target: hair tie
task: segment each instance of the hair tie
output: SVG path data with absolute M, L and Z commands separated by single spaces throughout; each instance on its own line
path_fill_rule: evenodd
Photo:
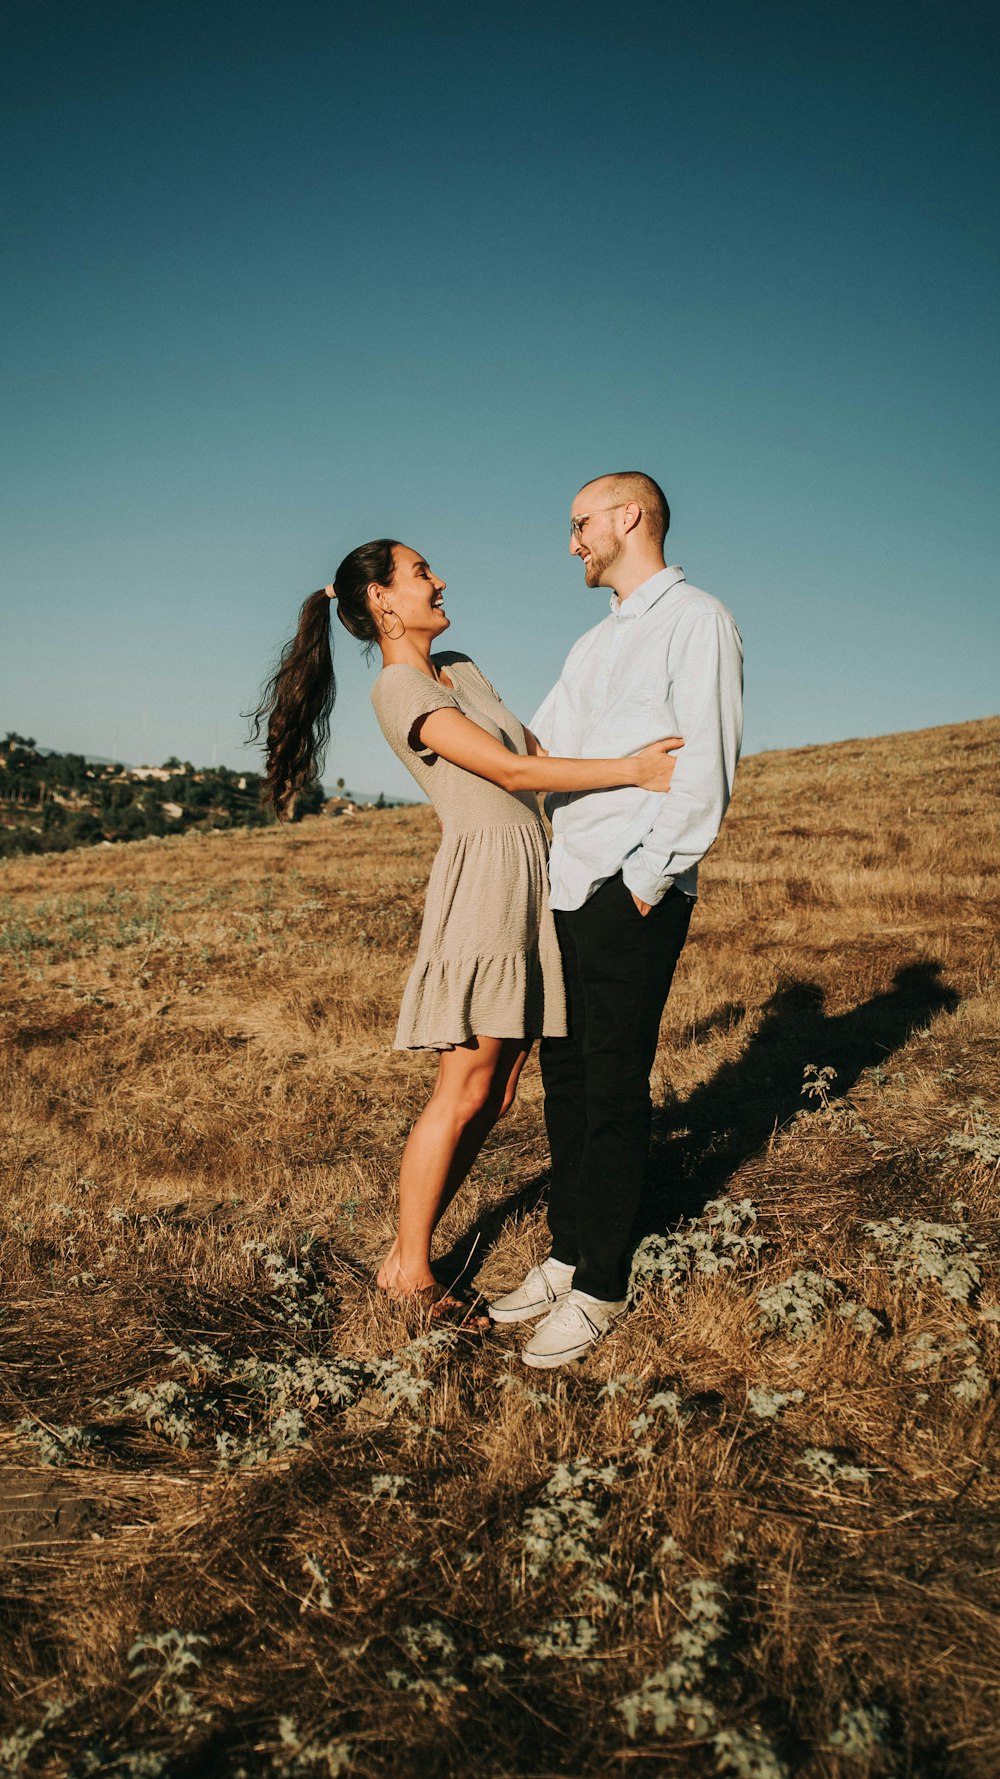
M 337 594 L 334 583 L 329 583 L 323 589 L 325 593 L 330 600 L 337 600 Z

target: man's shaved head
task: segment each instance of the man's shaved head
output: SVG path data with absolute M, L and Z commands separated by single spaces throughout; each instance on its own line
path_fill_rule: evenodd
M 666 496 L 655 480 L 642 471 L 615 472 L 592 479 L 580 492 L 599 489 L 602 505 L 613 506 L 635 503 L 642 508 L 644 527 L 656 543 L 661 546 L 669 528 L 670 512 Z

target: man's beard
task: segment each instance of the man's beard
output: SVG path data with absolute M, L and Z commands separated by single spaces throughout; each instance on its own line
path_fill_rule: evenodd
M 589 551 L 589 561 L 585 565 L 585 578 L 587 586 L 597 586 L 600 582 L 600 578 L 616 561 L 620 552 L 613 535 L 592 545 Z

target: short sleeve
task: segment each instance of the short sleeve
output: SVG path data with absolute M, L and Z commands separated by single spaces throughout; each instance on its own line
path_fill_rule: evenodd
M 413 749 L 410 739 L 414 725 L 423 717 L 437 709 L 450 708 L 461 709 L 458 701 L 452 692 L 418 670 L 402 664 L 395 664 L 384 668 L 372 690 L 372 702 L 380 725 L 387 740 L 396 752 L 404 757 L 409 752 L 424 752 L 419 748 Z

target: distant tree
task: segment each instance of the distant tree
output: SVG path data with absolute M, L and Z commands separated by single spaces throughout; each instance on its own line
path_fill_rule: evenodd
M 132 804 L 112 809 L 105 820 L 105 833 L 110 838 L 125 840 L 143 838 L 149 832 L 146 814 L 138 805 Z
M 375 808 L 379 810 L 384 810 L 386 807 L 386 800 L 383 792 L 381 790 L 375 804 Z
M 291 821 L 299 821 L 306 815 L 316 814 L 320 812 L 326 799 L 322 784 L 314 778 L 296 793 L 291 817 Z
M 27 854 L 36 854 L 49 849 L 50 843 L 41 835 L 28 828 L 21 827 L 12 829 L 0 829 L 0 857 L 9 857 Z
M 336 788 L 339 796 L 343 796 L 345 789 L 345 780 L 343 777 L 339 777 L 336 781 Z
M 82 812 L 73 816 L 69 825 L 69 834 L 75 844 L 93 844 L 103 839 L 103 831 L 101 823 L 94 815 L 88 812 Z
M 86 783 L 86 765 L 83 755 L 67 754 L 61 757 L 62 783 L 70 788 L 78 789 Z

